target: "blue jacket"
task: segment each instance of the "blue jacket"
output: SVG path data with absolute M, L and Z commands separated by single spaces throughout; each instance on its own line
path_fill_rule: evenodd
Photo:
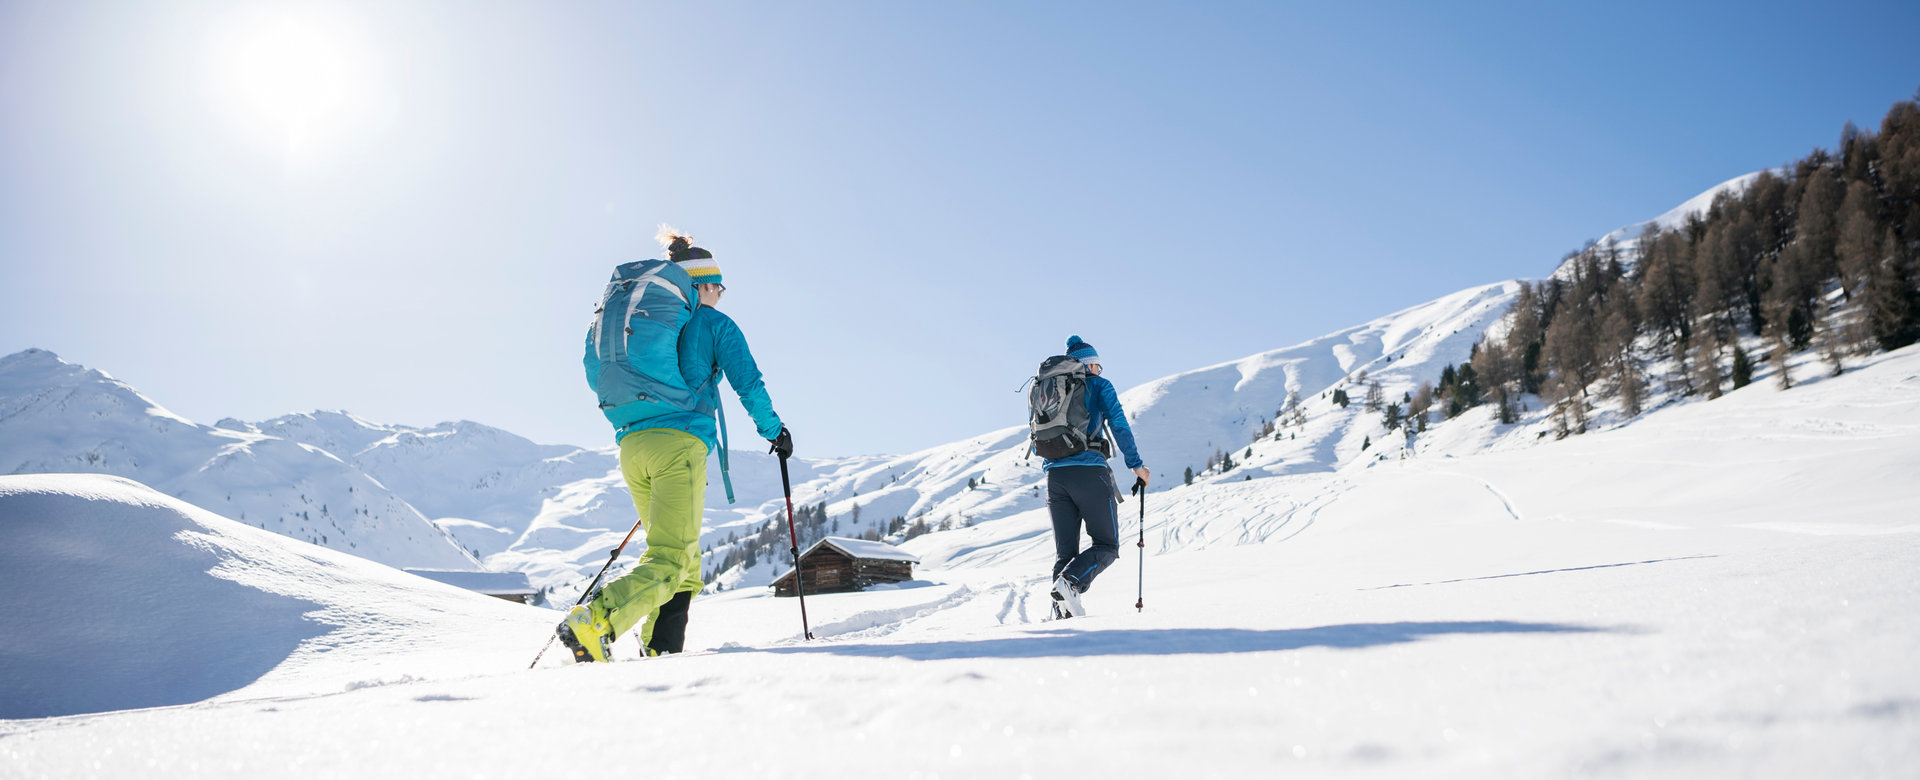
M 1129 469 L 1141 468 L 1144 464 L 1138 453 L 1131 430 L 1113 384 L 1100 376 L 1088 376 L 1086 399 L 1089 410 L 1088 436 L 1101 436 L 1103 424 L 1110 424 L 1114 441 L 1118 446 Z M 1043 470 L 1064 466 L 1107 466 L 1107 458 L 1097 451 L 1091 449 L 1066 458 L 1043 461 Z
M 762 438 L 771 439 L 778 436 L 783 424 L 773 409 L 760 372 L 742 333 L 731 318 L 711 307 L 700 306 L 681 332 L 678 350 L 682 375 L 700 400 L 695 411 L 673 411 L 633 421 L 617 432 L 616 440 L 633 431 L 662 428 L 684 431 L 702 440 L 711 452 L 721 449 L 714 415 L 720 404 L 719 381 L 723 376 L 733 388 L 753 420 L 756 431 Z

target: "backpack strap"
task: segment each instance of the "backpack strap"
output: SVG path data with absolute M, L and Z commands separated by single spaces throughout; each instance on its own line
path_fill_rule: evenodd
M 724 418 L 724 403 L 716 403 L 716 414 L 719 430 L 719 462 L 723 480 L 723 484 L 729 504 L 736 503 L 730 480 L 728 450 L 728 433 Z
M 695 388 L 693 394 L 696 399 L 704 399 L 708 390 L 712 389 L 718 430 L 719 447 L 718 458 L 723 481 L 723 485 L 729 504 L 736 502 L 730 479 L 728 449 L 728 431 L 724 417 L 724 399 L 720 398 L 718 391 L 718 380 L 723 373 L 717 363 L 703 382 Z

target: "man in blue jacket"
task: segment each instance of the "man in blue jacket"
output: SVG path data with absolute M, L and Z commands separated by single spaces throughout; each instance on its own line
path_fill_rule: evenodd
M 1085 615 L 1078 595 L 1086 591 L 1094 579 L 1118 558 L 1117 488 L 1108 461 L 1109 446 L 1094 446 L 1076 455 L 1042 461 L 1047 480 L 1047 502 L 1052 521 L 1056 548 L 1053 594 L 1062 617 Z M 1103 370 L 1097 350 L 1076 335 L 1067 342 L 1067 354 L 1087 365 L 1091 376 L 1087 377 L 1085 397 L 1089 412 L 1088 438 L 1104 440 L 1103 427 L 1112 431 L 1112 444 L 1117 444 L 1127 464 L 1143 487 L 1151 475 L 1136 449 L 1134 438 L 1113 384 L 1100 376 Z M 1094 544 L 1084 550 L 1079 548 L 1082 525 Z
M 716 309 L 726 288 L 717 263 L 706 249 L 692 246 L 686 236 L 667 235 L 669 257 L 691 275 L 700 305 L 681 331 L 678 350 L 682 374 L 700 400 L 694 411 L 668 411 L 619 426 L 620 466 L 646 532 L 647 548 L 632 571 L 601 589 L 588 604 L 573 607 L 558 634 L 576 653 L 604 663 L 611 641 L 644 621 L 642 640 L 648 655 L 681 652 L 690 599 L 702 588 L 700 538 L 708 454 L 720 448 L 715 415 L 720 403 L 719 382 L 724 376 L 752 417 L 757 434 L 771 441 L 782 458 L 792 455 L 792 437 L 773 409 L 759 369 L 736 322 Z

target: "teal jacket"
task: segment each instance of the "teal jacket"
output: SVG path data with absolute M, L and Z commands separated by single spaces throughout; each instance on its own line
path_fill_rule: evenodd
M 616 441 L 632 431 L 663 428 L 685 431 L 705 442 L 709 452 L 721 452 L 723 474 L 725 469 L 724 434 L 718 432 L 716 413 L 720 406 L 719 381 L 723 376 L 733 388 L 753 420 L 757 434 L 766 439 L 776 438 L 783 426 L 764 387 L 763 377 L 739 328 L 730 317 L 708 306 L 700 306 L 681 331 L 679 346 L 680 368 L 688 386 L 693 388 L 699 403 L 694 411 L 671 411 L 631 421 L 616 432 Z

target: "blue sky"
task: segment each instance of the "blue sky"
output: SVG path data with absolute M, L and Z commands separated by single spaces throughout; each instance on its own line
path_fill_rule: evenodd
M 1655 215 L 1724 180 L 1834 145 L 1846 120 L 1873 130 L 1888 107 L 1920 88 L 1920 6 L 1910 3 L 1539 4 L 1325 3 L 108 3 L 0 2 L 0 354 L 37 346 L 111 373 L 199 422 L 341 408 L 378 421 L 421 425 L 470 418 L 549 443 L 606 444 L 611 436 L 580 376 L 580 342 L 595 298 L 613 264 L 658 253 L 652 237 L 662 221 L 684 228 L 719 257 L 730 287 L 722 307 L 743 326 L 804 456 L 909 451 L 1024 422 L 1019 383 L 1073 332 L 1096 344 L 1120 387 L 1302 341 L 1473 285 L 1543 274 L 1586 239 Z

